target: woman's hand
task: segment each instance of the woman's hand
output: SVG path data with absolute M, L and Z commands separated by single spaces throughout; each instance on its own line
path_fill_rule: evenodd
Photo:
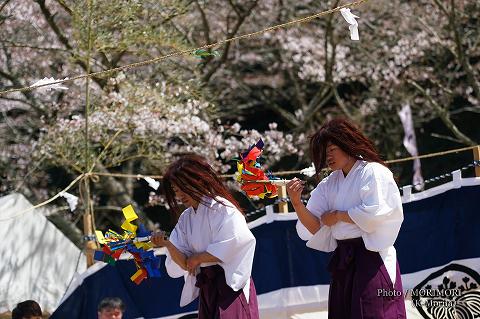
M 330 211 L 323 214 L 320 219 L 323 224 L 330 227 L 331 226 L 335 225 L 339 220 L 338 219 L 337 211 L 335 210 L 331 211 Z
M 151 239 L 152 244 L 156 247 L 163 247 L 167 245 L 169 241 L 168 240 L 164 231 L 159 231 L 152 234 Z
M 288 182 L 286 186 L 288 194 L 292 203 L 293 204 L 300 203 L 301 201 L 301 195 L 304 188 L 304 186 L 305 182 L 297 178 L 295 178 Z
M 190 275 L 195 276 L 196 274 L 196 270 L 202 262 L 200 256 L 200 254 L 195 254 L 186 259 L 186 263 L 187 271 L 188 271 Z

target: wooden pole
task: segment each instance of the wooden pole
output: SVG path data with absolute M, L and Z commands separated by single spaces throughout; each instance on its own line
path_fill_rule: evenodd
M 480 145 L 473 149 L 474 160 L 479 161 L 480 161 Z M 480 166 L 475 166 L 475 177 L 480 177 Z
M 288 213 L 288 209 L 287 194 L 286 185 L 281 185 L 283 186 L 279 186 L 278 191 L 278 197 L 280 201 L 279 204 L 279 213 Z
M 83 198 L 85 209 L 83 219 L 85 247 L 85 251 L 87 262 L 87 267 L 94 265 L 94 251 L 97 247 L 93 236 L 92 205 L 90 195 L 90 177 L 86 176 L 84 179 L 84 194 Z M 86 77 L 85 92 L 85 170 L 90 169 L 90 158 L 89 135 L 89 122 L 90 100 L 90 77 Z M 86 67 L 87 74 L 90 73 L 90 60 L 93 43 L 92 36 L 92 26 L 93 0 L 88 0 L 87 4 L 89 12 L 88 21 L 88 29 L 87 33 L 88 45 Z
M 83 187 L 81 188 L 82 200 L 84 203 L 85 211 L 84 209 L 83 220 L 84 244 L 87 266 L 87 268 L 94 264 L 94 252 L 97 247 L 94 237 L 93 225 L 92 212 L 92 203 L 90 197 L 90 181 L 87 176 L 83 181 Z
M 95 242 L 91 237 L 93 233 L 92 228 L 92 223 L 91 214 L 86 212 L 83 216 L 84 231 L 85 239 L 86 237 L 85 244 L 85 249 L 87 264 L 87 268 L 93 265 L 94 263 L 94 252 L 97 247 Z

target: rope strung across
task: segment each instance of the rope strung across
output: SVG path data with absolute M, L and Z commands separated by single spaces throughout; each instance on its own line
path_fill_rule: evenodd
M 58 198 L 62 193 L 68 191 L 72 187 L 80 180 L 84 178 L 90 178 L 94 181 L 98 180 L 98 176 L 109 176 L 125 178 L 143 178 L 147 177 L 161 179 L 162 175 L 153 175 L 131 174 L 109 173 L 91 172 L 91 171 L 80 175 L 61 191 L 49 199 L 7 218 L 0 219 L 0 223 L 2 221 L 13 219 L 32 210 L 43 206 Z M 386 163 L 396 163 L 418 159 L 436 157 L 469 150 L 479 147 L 477 146 L 470 146 L 472 147 L 467 147 L 432 153 L 411 157 L 386 161 Z M 274 175 L 286 175 L 299 174 L 302 170 L 293 170 L 291 171 L 284 171 L 271 173 Z M 461 170 L 476 166 L 480 166 L 480 161 L 475 161 L 468 166 L 461 168 Z M 222 175 L 221 178 L 228 178 L 235 177 L 235 175 Z M 438 176 L 441 178 L 449 176 L 452 174 L 445 174 Z M 430 180 L 438 180 L 438 178 L 433 178 L 428 181 L 423 182 L 426 184 L 430 182 Z
M 4 221 L 8 220 L 13 219 L 33 210 L 37 208 L 39 208 L 48 204 L 59 197 L 63 193 L 67 191 L 72 187 L 79 181 L 85 177 L 85 174 L 82 174 L 76 177 L 69 185 L 52 197 L 38 204 L 27 209 L 21 211 L 7 218 L 1 218 L 0 221 Z
M 324 11 L 302 18 L 297 19 L 284 23 L 276 25 L 254 32 L 245 34 L 222 40 L 214 43 L 208 44 L 192 49 L 180 50 L 161 56 L 147 60 L 133 63 L 118 67 L 96 72 L 83 74 L 48 83 L 0 91 L 0 96 L 15 92 L 21 92 L 33 90 L 45 86 L 70 82 L 81 79 L 94 77 L 114 72 L 123 71 L 160 62 L 170 58 L 194 53 L 199 50 L 205 50 L 231 42 L 259 36 L 259 35 L 279 29 L 289 27 L 298 24 L 305 23 L 320 17 L 337 12 L 344 8 L 355 7 L 369 0 L 358 0 L 335 8 Z
M 386 164 L 394 164 L 403 162 L 410 161 L 417 159 L 422 159 L 436 157 L 465 151 L 474 149 L 480 146 L 478 145 L 476 146 L 472 146 L 454 149 L 438 152 L 431 153 L 415 156 L 397 159 L 389 160 L 385 161 Z M 157 179 L 161 179 L 164 177 L 161 175 L 155 175 L 133 174 L 114 173 L 96 172 L 90 172 L 89 174 L 93 175 L 104 176 L 108 176 L 124 178 L 136 178 L 138 179 L 148 177 Z M 291 175 L 298 174 L 302 173 L 303 168 L 302 170 L 289 170 L 285 171 L 271 172 L 272 175 L 279 176 Z M 226 178 L 233 178 L 236 176 L 233 174 L 224 174 L 219 177 Z

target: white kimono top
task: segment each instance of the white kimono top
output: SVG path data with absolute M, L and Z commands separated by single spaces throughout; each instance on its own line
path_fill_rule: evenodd
M 333 251 L 337 246 L 337 240 L 350 239 L 362 236 L 366 249 L 380 253 L 392 282 L 395 283 L 396 275 L 396 251 L 393 245 L 398 235 L 403 219 L 403 209 L 399 190 L 390 170 L 379 163 L 357 160 L 346 177 L 341 170 L 334 171 L 329 176 L 322 180 L 312 192 L 306 207 L 313 214 L 319 218 L 323 213 L 333 210 L 346 211 L 355 224 L 339 222 L 330 227 L 323 225 L 316 234 L 312 235 L 299 220 L 297 224 L 297 232 L 302 239 L 308 240 L 307 247 L 327 252 Z
M 206 252 L 220 259 L 221 263 L 203 263 L 199 266 L 204 267 L 218 264 L 223 268 L 227 285 L 235 291 L 242 289 L 247 301 L 249 300 L 250 280 L 256 242 L 255 238 L 249 229 L 244 216 L 235 206 L 225 199 L 220 197 L 213 199 L 204 196 L 196 211 L 191 207 L 185 210 L 181 215 L 177 224 L 171 234 L 169 240 L 177 249 L 188 257 L 194 254 Z M 184 276 L 185 282 L 180 301 L 180 306 L 185 306 L 197 298 L 199 294 L 199 288 L 195 286 L 196 277 L 191 275 L 174 262 L 167 250 L 165 265 L 169 276 L 176 278 Z

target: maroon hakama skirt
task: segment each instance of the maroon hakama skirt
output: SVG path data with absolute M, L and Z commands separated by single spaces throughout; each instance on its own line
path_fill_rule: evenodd
M 406 315 L 403 290 L 398 262 L 396 268 L 396 282 L 393 284 L 379 253 L 366 250 L 362 237 L 344 240 L 338 240 L 338 246 L 334 252 L 328 268 L 332 276 L 332 281 L 330 287 L 328 305 L 328 319 L 405 319 Z
M 250 280 L 250 294 L 248 304 L 242 289 L 236 292 L 226 284 L 224 269 L 218 265 L 201 267 L 201 271 L 197 276 L 196 286 L 200 288 L 199 299 L 199 304 L 198 319 L 259 319 L 258 304 L 253 279 Z

